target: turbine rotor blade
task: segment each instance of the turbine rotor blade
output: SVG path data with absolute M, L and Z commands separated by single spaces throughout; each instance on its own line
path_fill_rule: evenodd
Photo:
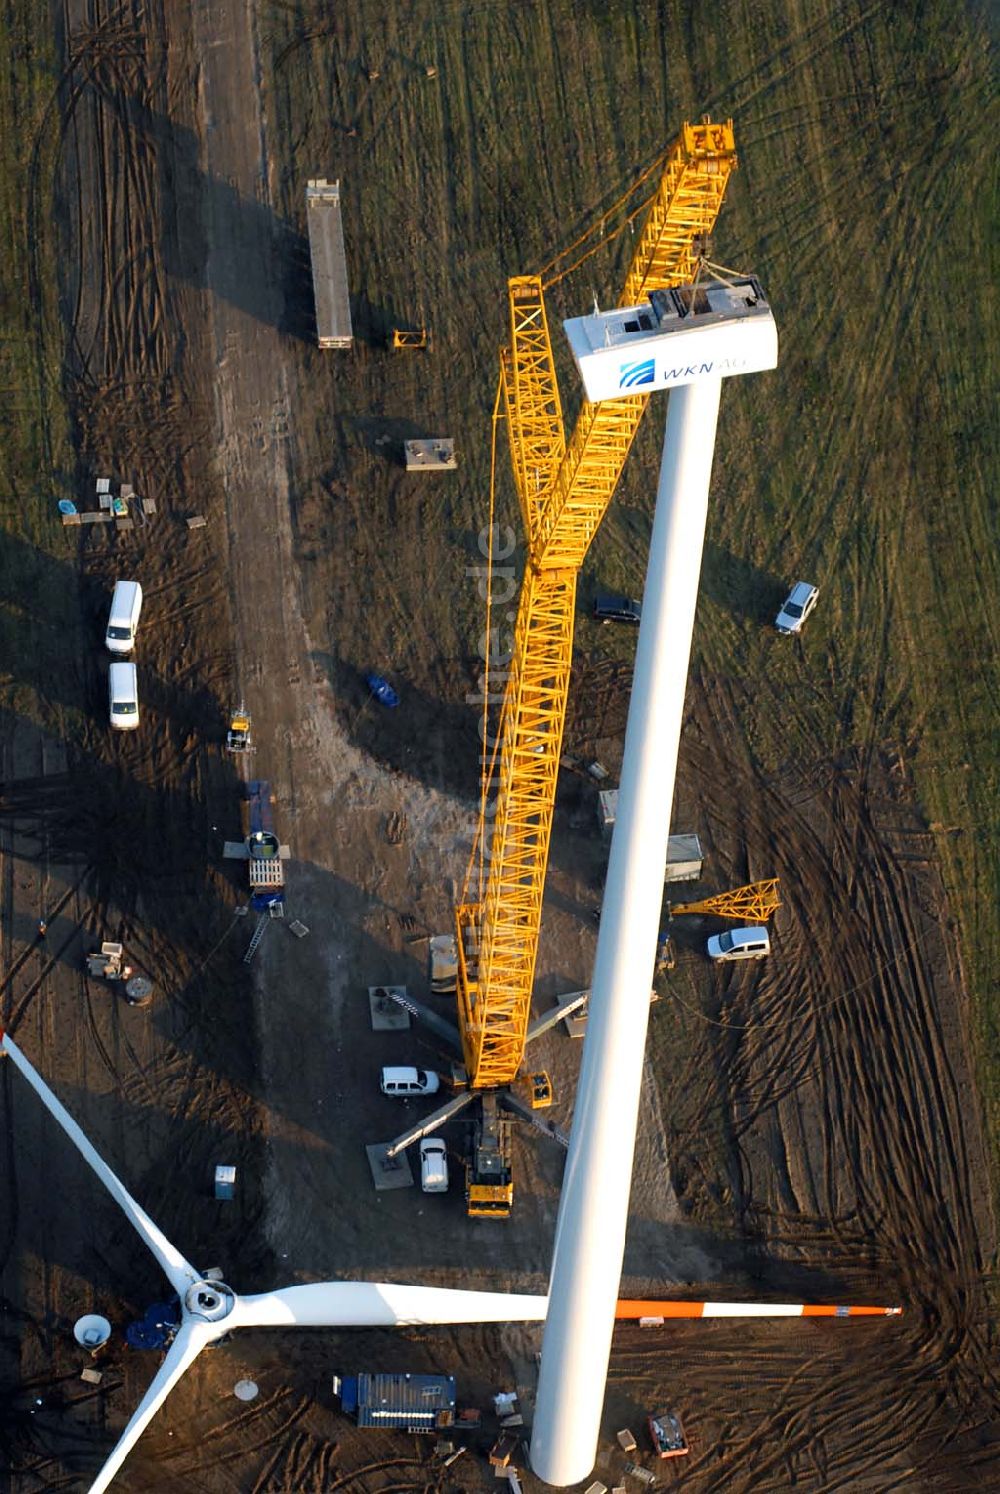
M 182 1324 L 164 1360 L 141 1402 L 126 1426 L 116 1446 L 90 1487 L 89 1494 L 101 1494 L 108 1488 L 131 1449 L 170 1392 L 204 1347 L 225 1331 L 221 1326 L 185 1319 Z
M 665 1300 L 618 1299 L 615 1317 L 620 1320 L 633 1320 L 641 1318 L 683 1319 L 708 1318 L 871 1317 L 895 1316 L 902 1313 L 901 1306 L 852 1306 L 813 1304 L 765 1303 L 682 1302 Z
M 0 1032 L 0 1053 L 6 1053 L 38 1095 L 54 1119 L 66 1134 L 115 1200 L 160 1265 L 166 1276 L 182 1300 L 189 1288 L 200 1276 L 138 1204 L 89 1141 L 81 1129 L 8 1034 Z
M 321 1327 L 366 1327 L 526 1321 L 543 1321 L 549 1300 L 543 1295 L 525 1295 L 357 1281 L 295 1285 L 266 1293 L 238 1298 L 226 1327 L 302 1326 Z

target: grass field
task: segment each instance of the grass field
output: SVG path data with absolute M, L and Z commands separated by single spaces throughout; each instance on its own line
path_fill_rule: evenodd
M 0 307 L 0 506 L 6 542 L 0 547 L 0 584 L 5 622 L 4 705 L 39 719 L 46 717 L 45 674 L 59 648 L 59 617 L 73 614 L 76 596 L 62 584 L 51 584 L 66 547 L 56 508 L 57 499 L 71 495 L 74 460 L 63 393 L 62 343 L 59 334 L 59 297 L 51 200 L 39 193 L 38 184 L 51 180 L 54 144 L 52 99 L 57 75 L 56 48 L 51 34 L 39 30 L 32 6 L 9 6 L 0 20 L 0 49 L 6 61 L 0 76 L 0 238 L 5 266 Z M 30 607 L 26 598 L 44 597 L 45 607 Z
M 343 177 L 358 332 L 371 349 L 354 364 L 322 364 L 345 411 L 368 399 L 368 423 L 342 418 L 331 444 L 372 478 L 361 507 L 317 478 L 297 495 L 304 557 L 323 550 L 350 510 L 352 570 L 336 577 L 334 598 L 313 596 L 314 611 L 363 607 L 371 587 L 391 597 L 357 652 L 417 674 L 414 632 L 432 631 L 446 663 L 418 681 L 432 694 L 461 700 L 478 622 L 475 588 L 462 577 L 488 488 L 488 425 L 506 275 L 538 269 L 629 189 L 687 116 L 732 115 L 741 158 L 716 235 L 716 258 L 759 272 L 776 308 L 782 345 L 779 371 L 724 391 L 695 665 L 761 682 L 748 701 L 749 740 L 762 768 L 882 745 L 898 753 L 916 784 L 959 922 L 990 1133 L 1000 1135 L 1000 1014 L 996 982 L 1000 840 L 996 823 L 997 563 L 996 294 L 986 273 L 996 209 L 994 143 L 999 115 L 985 19 L 972 7 L 823 4 L 807 9 L 727 4 L 702 26 L 691 7 L 551 1 L 544 6 L 420 5 L 373 27 L 367 5 L 274 7 L 266 31 L 283 152 L 276 168 L 279 198 L 288 220 L 302 224 L 302 181 L 317 170 Z M 600 584 L 640 589 L 661 424 L 649 415 L 582 579 L 584 599 Z M 389 473 L 375 441 L 435 428 L 459 438 L 460 480 L 417 493 Z M 613 295 L 630 241 L 627 232 L 551 293 L 551 319 Z M 821 606 L 803 642 L 776 649 L 768 626 L 787 583 L 803 575 L 822 586 Z M 390 327 L 429 325 L 437 353 L 389 363 L 373 354 Z M 412 564 L 385 574 L 380 520 L 406 527 Z M 564 401 L 572 418 L 577 386 L 560 348 Z M 423 578 L 437 572 L 441 605 L 424 595 Z M 582 621 L 577 642 L 589 651 L 594 635 Z

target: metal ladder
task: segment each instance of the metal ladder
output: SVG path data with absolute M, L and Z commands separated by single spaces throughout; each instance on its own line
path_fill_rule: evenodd
M 267 914 L 261 914 L 243 959 L 244 965 L 249 965 L 266 932 L 270 920 Z

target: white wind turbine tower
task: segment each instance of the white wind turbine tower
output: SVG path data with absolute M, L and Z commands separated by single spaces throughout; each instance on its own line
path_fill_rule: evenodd
M 269 1292 L 240 1297 L 223 1282 L 207 1279 L 193 1267 L 136 1202 L 9 1035 L 0 1030 L 0 1057 L 8 1055 L 123 1211 L 160 1266 L 176 1292 L 181 1306 L 181 1323 L 152 1383 L 90 1488 L 90 1494 L 106 1491 L 131 1449 L 175 1385 L 205 1347 L 236 1329 L 267 1327 L 357 1328 L 543 1321 L 549 1297 L 360 1281 L 333 1281 L 283 1287 Z M 717 1317 L 879 1316 L 899 1313 L 899 1308 L 817 1306 L 781 1304 L 621 1300 L 617 1312 L 619 1319 Z

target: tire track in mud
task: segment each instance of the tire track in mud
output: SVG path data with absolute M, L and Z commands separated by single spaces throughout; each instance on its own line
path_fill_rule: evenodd
M 678 1140 L 687 1167 L 713 1103 L 725 1112 L 732 1184 L 747 1228 L 767 1252 L 821 1273 L 857 1278 L 851 1290 L 905 1303 L 905 1316 L 880 1345 L 870 1380 L 852 1367 L 797 1385 L 790 1351 L 774 1350 L 789 1372 L 781 1388 L 783 1418 L 752 1409 L 762 1398 L 748 1392 L 749 1440 L 714 1455 L 697 1488 L 782 1488 L 797 1445 L 822 1459 L 824 1488 L 846 1487 L 863 1476 L 873 1489 L 893 1486 L 882 1464 L 887 1448 L 910 1449 L 922 1435 L 942 1436 L 960 1409 L 965 1420 L 995 1402 L 999 1391 L 982 1282 L 985 1265 L 977 1227 L 983 1166 L 975 1118 L 965 1115 L 953 1057 L 961 1050 L 960 1033 L 945 1030 L 943 1011 L 961 1005 L 941 927 L 947 913 L 943 891 L 927 861 L 895 855 L 900 833 L 915 834 L 905 782 L 892 792 L 890 770 L 881 763 L 873 709 L 867 741 L 814 789 L 793 771 L 764 779 L 747 747 L 731 685 L 702 678 L 686 736 L 685 766 L 716 848 L 736 879 L 781 871 L 783 906 L 776 919 L 776 950 L 766 971 L 719 977 L 707 1014 L 744 1025 L 698 1036 L 677 1095 L 704 1062 L 716 1076 L 716 1095 L 694 1106 L 681 1100 Z M 722 802 L 713 792 L 721 775 L 734 789 Z M 767 1449 L 774 1438 L 784 1447 L 773 1468 Z
M 78 285 L 83 288 L 93 275 L 96 283 L 96 303 L 87 317 L 86 295 L 78 296 L 78 317 L 72 329 L 84 381 L 125 378 L 140 372 L 144 378 L 162 376 L 169 366 L 169 352 L 164 339 L 163 288 L 156 214 L 155 149 L 139 122 L 155 113 L 162 61 L 149 55 L 151 38 L 143 34 L 145 56 L 136 52 L 136 33 L 118 33 L 84 44 L 78 61 L 88 64 L 87 79 L 62 118 L 64 138 L 72 143 L 78 160 L 92 142 L 96 147 L 87 164 L 96 171 L 101 209 L 97 239 L 98 265 L 88 267 L 83 256 L 88 237 L 81 221 L 72 237 L 82 250 L 77 266 Z M 80 324 L 90 321 L 93 327 L 89 346 L 80 338 Z M 97 14 L 98 29 L 104 19 Z
M 179 318 L 168 315 L 168 286 L 164 267 L 158 133 L 172 134 L 166 77 L 167 51 L 158 15 L 137 7 L 66 3 L 62 13 L 69 54 L 36 145 L 29 188 L 29 226 L 44 220 L 42 193 L 51 185 L 59 189 L 70 216 L 69 238 L 76 256 L 66 274 L 71 310 L 65 333 L 69 388 L 84 445 L 97 453 L 112 440 L 119 464 L 143 472 L 144 493 L 164 493 L 184 457 L 206 436 L 207 412 L 190 408 L 177 374 Z M 44 381 L 54 338 L 42 331 L 39 350 L 40 378 Z M 40 282 L 38 250 L 32 243 L 32 283 Z M 54 176 L 42 176 L 43 160 Z
M 244 1456 L 259 1453 L 278 1445 L 273 1461 L 277 1464 L 286 1459 L 287 1437 L 292 1444 L 301 1437 L 294 1430 L 310 1410 L 311 1397 L 283 1388 L 253 1403 L 249 1411 L 237 1402 L 240 1409 L 220 1422 L 214 1420 L 210 1426 L 199 1424 L 194 1435 L 181 1441 L 175 1438 L 165 1457 L 161 1452 L 156 1461 L 166 1474 L 174 1474 L 174 1464 L 180 1465 L 175 1472 L 196 1478 L 204 1468 L 204 1449 L 210 1446 L 213 1466 L 237 1465 Z

